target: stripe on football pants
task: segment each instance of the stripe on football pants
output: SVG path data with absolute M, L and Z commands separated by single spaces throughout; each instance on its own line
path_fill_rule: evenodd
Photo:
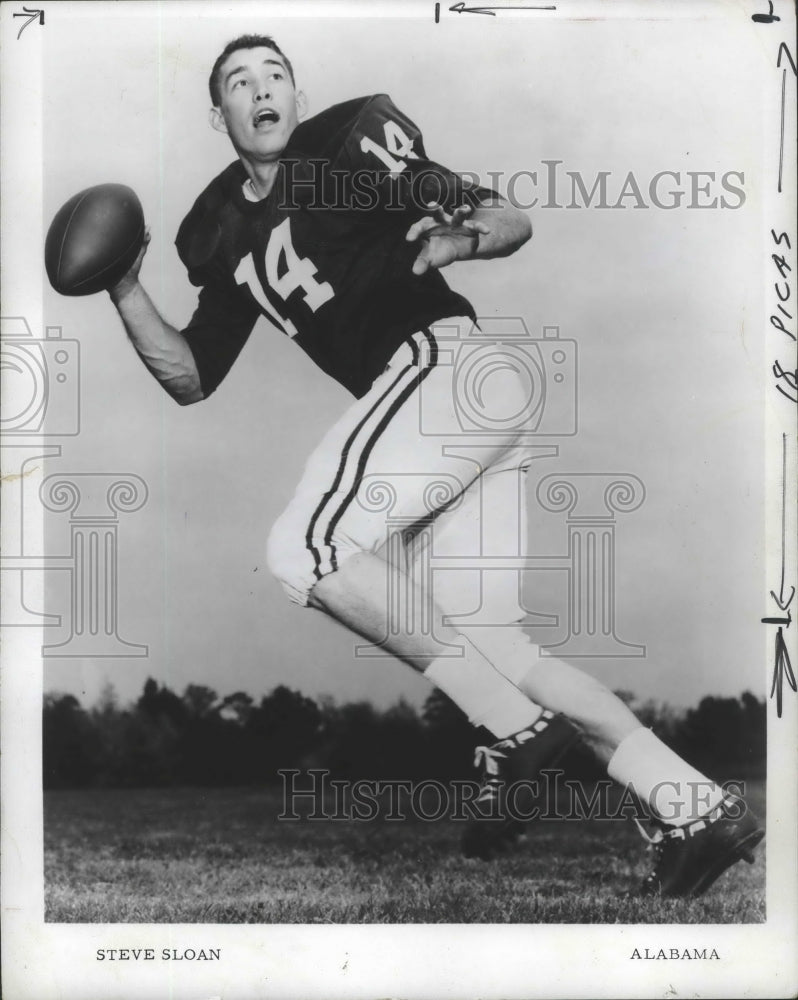
M 417 344 L 412 343 L 413 363 L 404 367 L 396 378 L 352 431 L 342 450 L 336 475 L 331 488 L 325 492 L 310 522 L 306 536 L 306 545 L 314 559 L 314 574 L 318 580 L 324 575 L 321 548 L 329 550 L 326 573 L 337 570 L 336 551 L 332 539 L 336 527 L 356 496 L 364 477 L 367 462 L 380 437 L 394 416 L 437 364 L 438 350 L 434 336 L 428 328 L 423 333 L 430 346 L 429 361 L 422 371 L 417 366 L 419 355 Z M 350 476 L 354 477 L 346 496 L 334 511 L 327 509 L 331 499 L 340 489 L 342 482 Z M 358 439 L 364 432 L 369 435 L 362 444 Z M 377 423 L 370 431 L 366 426 L 375 419 Z M 320 547 L 316 542 L 323 534 L 323 542 Z M 408 384 L 408 374 L 412 379 Z
M 338 489 L 346 471 L 350 454 L 358 435 L 380 407 L 397 389 L 405 377 L 412 369 L 413 365 L 406 365 L 394 381 L 377 400 L 351 433 L 342 450 L 335 478 L 329 490 L 323 493 L 320 502 L 309 523 L 306 535 L 306 546 L 313 555 L 315 565 L 313 574 L 320 580 L 322 576 L 321 569 L 322 557 L 318 548 L 314 543 L 316 535 L 316 527 L 324 512 L 325 508 Z

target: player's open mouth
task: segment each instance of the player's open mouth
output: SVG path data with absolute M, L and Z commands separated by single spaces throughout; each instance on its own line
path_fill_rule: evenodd
M 267 127 L 276 123 L 279 121 L 280 117 L 278 113 L 272 109 L 262 109 L 255 114 L 253 118 L 253 124 L 256 128 L 261 127 Z

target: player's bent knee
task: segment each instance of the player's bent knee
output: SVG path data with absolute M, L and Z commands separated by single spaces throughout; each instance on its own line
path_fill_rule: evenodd
M 336 535 L 323 541 L 308 539 L 305 526 L 307 522 L 305 518 L 296 516 L 290 506 L 274 524 L 268 536 L 266 547 L 266 564 L 270 572 L 281 584 L 290 600 L 303 606 L 318 606 L 310 600 L 310 594 L 319 582 L 333 574 L 353 556 L 365 551 L 349 538 Z
M 281 584 L 289 600 L 302 606 L 308 606 L 308 595 L 316 580 L 308 560 L 303 539 L 283 515 L 273 526 L 267 538 L 266 551 L 266 562 L 268 570 Z

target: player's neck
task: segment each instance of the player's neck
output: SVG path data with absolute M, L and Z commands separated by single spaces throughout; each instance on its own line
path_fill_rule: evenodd
M 273 187 L 279 167 L 279 161 L 263 163 L 255 163 L 242 158 L 242 162 L 248 177 L 252 192 L 260 199 L 267 197 L 270 193 Z

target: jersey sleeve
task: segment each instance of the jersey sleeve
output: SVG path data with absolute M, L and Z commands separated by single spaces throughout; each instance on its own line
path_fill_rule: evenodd
M 364 107 L 346 141 L 345 148 L 348 168 L 355 177 L 356 187 L 364 198 L 373 197 L 382 208 L 398 210 L 420 216 L 426 213 L 426 206 L 431 202 L 439 203 L 449 212 L 460 205 L 468 204 L 475 208 L 481 202 L 497 199 L 497 193 L 481 186 L 427 157 L 422 134 L 414 122 L 401 112 L 387 95 L 379 94 L 370 99 Z
M 240 181 L 241 166 L 236 161 L 208 185 L 180 226 L 175 243 L 192 285 L 200 286 L 197 307 L 189 323 L 182 332 L 194 356 L 204 396 L 210 395 L 226 376 L 247 340 L 260 313 L 254 302 L 236 285 L 231 268 L 241 230 L 241 222 L 230 201 L 229 192 L 231 185 Z
M 205 397 L 209 396 L 218 386 L 227 374 L 244 346 L 259 316 L 258 308 L 237 291 L 209 282 L 201 288 L 196 309 L 187 327 L 181 331 L 193 354 L 198 371 L 202 390 Z

